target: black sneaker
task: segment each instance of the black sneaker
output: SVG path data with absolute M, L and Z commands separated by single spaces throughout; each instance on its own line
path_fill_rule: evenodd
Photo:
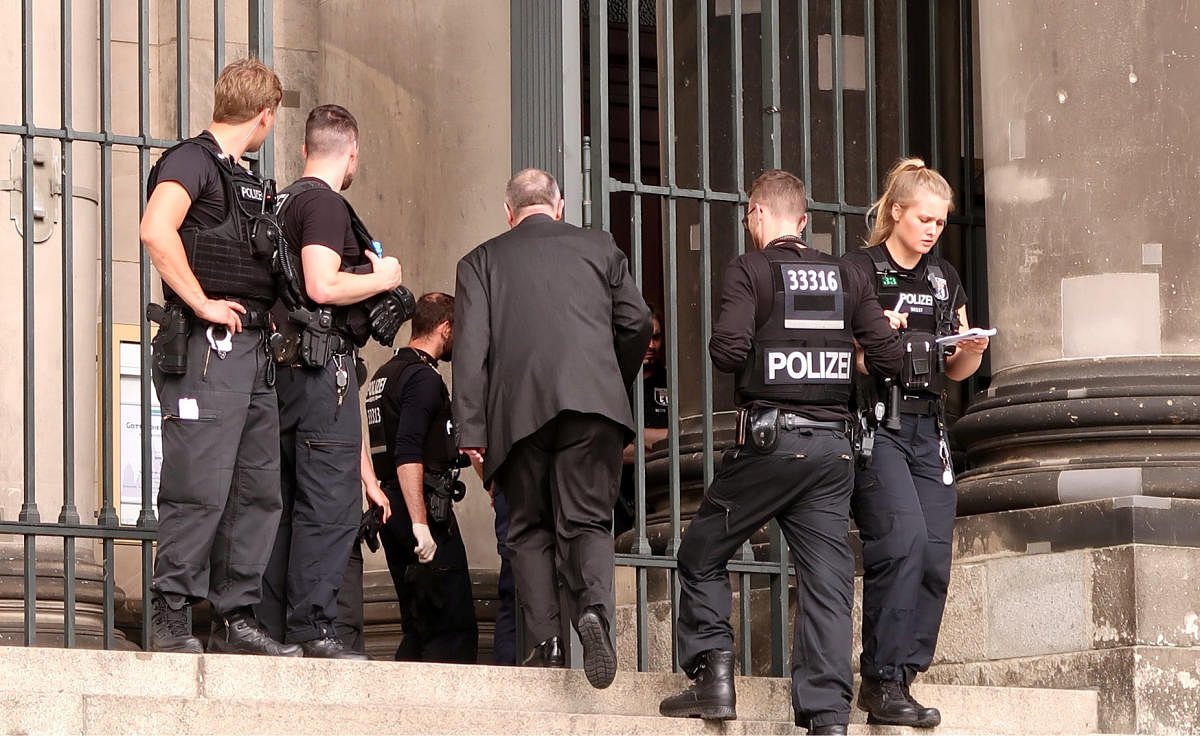
M 369 660 L 369 656 L 365 653 L 355 651 L 345 648 L 341 641 L 332 637 L 322 638 L 300 643 L 304 658 L 323 658 L 360 661 Z
M 588 606 L 575 624 L 582 644 L 585 673 L 590 684 L 597 689 L 607 688 L 612 683 L 616 673 L 617 667 L 615 650 L 609 636 L 609 626 L 599 608 L 595 606 Z
M 150 644 L 152 651 L 202 654 L 204 650 L 199 639 L 192 635 L 187 618 L 187 606 L 177 610 L 172 609 L 161 595 L 154 593 L 151 600 L 152 612 L 151 622 L 152 626 Z
M 545 640 L 536 646 L 522 662 L 522 666 L 553 668 L 563 668 L 565 664 L 565 653 L 562 647 L 560 637 L 554 636 Z
M 892 680 L 877 680 L 863 676 L 857 703 L 859 708 L 868 713 L 867 723 L 871 725 L 894 725 L 914 727 L 918 725 L 918 712 L 905 695 L 900 681 Z
M 682 693 L 664 699 L 660 704 L 660 714 L 669 717 L 689 717 L 710 720 L 731 720 L 736 718 L 736 695 L 733 677 L 733 652 L 728 650 L 708 650 L 698 656 L 694 667 L 692 684 Z
M 932 728 L 940 725 L 941 721 L 940 711 L 936 708 L 924 706 L 915 699 L 910 692 L 910 684 L 906 683 L 901 686 L 902 691 L 909 703 L 913 706 L 917 713 L 917 722 L 915 726 L 921 728 Z
M 260 628 L 252 615 L 243 611 L 237 611 L 225 617 L 222 627 L 211 635 L 208 644 L 208 652 L 213 653 L 228 653 L 296 657 L 302 656 L 301 646 L 291 644 L 282 644 L 276 641 Z

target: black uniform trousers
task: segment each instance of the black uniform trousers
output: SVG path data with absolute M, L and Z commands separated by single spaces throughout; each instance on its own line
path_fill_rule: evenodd
M 848 540 L 853 464 L 851 445 L 845 434 L 835 430 L 804 428 L 780 432 L 776 450 L 763 455 L 748 447 L 729 449 L 692 522 L 687 527 L 677 556 L 681 588 L 678 633 L 679 658 L 685 670 L 691 671 L 699 654 L 712 649 L 733 650 L 734 639 L 730 620 L 732 600 L 727 562 L 752 534 L 773 517 L 778 523 L 792 553 L 797 575 L 791 675 L 792 700 L 797 724 L 811 726 L 848 723 L 851 695 L 851 610 L 854 564 Z
M 340 358 L 349 378 L 340 406 L 336 390 L 336 366 L 334 357 L 322 368 L 279 366 L 277 382 L 282 467 L 281 482 L 283 506 L 263 587 L 263 601 L 257 610 L 259 620 L 276 639 L 293 644 L 337 635 L 334 626 L 338 613 L 337 597 L 358 532 L 362 506 L 361 465 L 361 423 L 353 354 Z
M 507 542 L 509 513 L 506 496 L 498 483 L 493 486 L 493 506 L 495 514 L 494 528 L 497 540 L 497 553 L 501 561 L 498 578 L 498 597 L 499 603 L 495 618 L 493 641 L 493 662 L 498 665 L 515 665 L 517 647 L 515 582 L 511 562 L 511 554 Z
M 476 663 L 478 658 L 478 630 L 467 556 L 461 533 L 453 512 L 445 525 L 429 522 L 430 532 L 437 546 L 433 559 L 427 563 L 420 563 L 414 551 L 417 543 L 411 528 L 412 523 L 399 483 L 385 481 L 383 488 L 391 503 L 392 515 L 380 531 L 380 541 L 384 549 L 400 607 L 403 638 L 395 653 L 395 660 L 455 663 Z
M 184 376 L 169 376 L 153 368 L 153 380 L 162 410 L 162 461 L 158 499 L 158 543 L 151 589 L 162 595 L 173 609 L 207 598 L 219 616 L 260 602 L 263 571 L 270 553 L 271 539 L 264 531 L 276 527 L 280 512 L 279 473 L 279 428 L 275 390 L 266 383 L 268 361 L 261 329 L 248 329 L 232 337 L 232 349 L 222 358 L 208 344 L 203 327 L 195 327 L 188 338 L 188 368 Z
M 625 429 L 604 416 L 567 411 L 557 415 L 532 434 L 515 443 L 496 476 L 507 498 L 509 515 L 508 542 L 518 598 L 527 629 L 535 644 L 562 633 L 557 580 L 561 580 L 573 609 L 567 612 L 573 624 L 586 607 L 597 606 L 612 625 L 614 554 L 611 529 L 613 507 L 618 497 Z
M 864 575 L 861 674 L 875 679 L 909 681 L 915 673 L 928 670 L 936 645 L 949 583 L 957 495 L 955 486 L 943 483 L 944 467 L 939 454 L 939 417 L 902 414 L 900 431 L 882 429 L 876 433 L 871 468 L 858 473 L 852 507 L 863 545 Z

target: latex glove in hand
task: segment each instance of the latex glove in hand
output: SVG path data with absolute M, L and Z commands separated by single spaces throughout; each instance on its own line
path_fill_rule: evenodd
M 417 556 L 420 563 L 427 563 L 431 562 L 435 554 L 437 547 L 431 535 L 428 525 L 420 523 L 412 523 L 412 532 L 417 541 L 417 545 L 414 549 L 414 552 Z

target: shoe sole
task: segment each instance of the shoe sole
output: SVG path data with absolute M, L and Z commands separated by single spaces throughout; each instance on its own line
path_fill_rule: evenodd
M 689 718 L 698 718 L 709 721 L 737 720 L 735 708 L 727 706 L 703 706 L 687 710 L 683 710 L 668 712 L 660 708 L 660 714 L 666 717 Z
M 615 652 L 599 618 L 593 615 L 586 615 L 579 620 L 578 631 L 584 652 L 584 671 L 589 682 L 595 689 L 604 689 L 611 685 L 615 677 L 617 667 Z
M 190 643 L 186 645 L 171 647 L 151 644 L 151 652 L 173 653 L 204 654 L 204 649 L 197 638 L 194 643 Z
M 918 720 L 914 727 L 919 728 L 926 728 L 924 729 L 934 728 L 940 725 L 941 721 L 941 716 L 940 714 L 924 719 Z
M 878 725 L 899 726 L 921 728 L 927 728 L 932 726 L 922 726 L 920 722 L 916 719 L 908 720 L 891 720 L 878 717 L 868 712 L 866 721 L 868 725 Z

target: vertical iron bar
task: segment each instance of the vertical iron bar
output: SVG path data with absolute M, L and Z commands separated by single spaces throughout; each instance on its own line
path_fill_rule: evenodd
M 114 429 L 112 420 L 114 408 L 113 383 L 113 240 L 112 143 L 105 139 L 101 144 L 101 340 L 102 446 L 101 480 L 102 496 L 98 524 L 102 526 L 119 526 L 119 517 L 113 506 Z M 107 138 L 112 135 L 111 32 L 111 0 L 101 0 L 100 31 L 100 112 L 101 133 Z M 114 551 L 112 539 L 105 539 L 103 543 L 103 611 L 102 644 L 106 650 L 114 647 L 115 583 L 113 577 Z
M 667 199 L 667 230 L 664 251 L 664 268 L 666 279 L 665 330 L 668 373 L 668 395 L 674 397 L 679 397 L 678 280 L 677 263 L 678 220 L 677 200 L 673 193 L 677 185 L 676 156 L 674 17 L 673 0 L 662 0 L 659 6 L 662 10 L 663 56 L 658 63 L 665 64 L 665 102 L 666 184 L 671 192 Z M 677 399 L 668 402 L 669 483 L 670 527 L 671 536 L 666 552 L 668 556 L 676 557 L 681 541 L 679 431 L 679 403 Z M 673 568 L 670 574 L 672 605 L 672 641 L 678 641 L 679 579 L 677 569 Z M 673 668 L 678 669 L 679 664 L 677 647 L 673 647 L 672 656 Z
M 746 185 L 744 127 L 744 92 L 742 35 L 743 31 L 742 20 L 741 0 L 731 0 L 731 52 L 733 72 L 732 95 L 733 120 L 732 130 L 734 149 L 734 174 L 736 190 L 739 195 L 739 202 L 735 212 L 736 252 L 740 255 L 746 253 L 745 229 L 740 223 L 740 213 L 736 211 L 747 200 Z
M 868 199 L 873 203 L 877 197 L 878 164 L 877 119 L 875 52 L 875 0 L 864 0 L 864 36 L 865 58 L 867 168 Z
M 190 69 L 189 64 L 190 42 L 190 35 L 189 0 L 177 0 L 176 8 L 177 12 L 176 37 L 177 53 L 177 138 L 182 139 L 188 138 L 190 133 Z
M 799 6 L 800 75 L 801 93 L 800 100 L 801 108 L 800 115 L 803 141 L 802 176 L 807 189 L 808 204 L 814 200 L 812 190 L 812 151 L 811 74 L 811 49 L 809 37 L 809 2 L 801 2 Z M 811 229 L 811 221 L 807 227 Z
M 273 0 L 249 0 L 249 24 L 248 35 L 251 54 L 258 58 L 261 62 L 269 67 L 273 67 Z M 273 178 L 275 165 L 273 146 L 275 133 L 272 131 L 259 149 L 255 163 L 255 169 L 259 175 L 265 178 Z
M 762 160 L 764 169 L 775 169 L 781 166 L 781 103 L 779 51 L 780 47 L 779 26 L 779 0 L 763 0 L 761 18 L 762 81 L 763 97 L 763 117 L 762 121 L 763 143 Z
M 753 674 L 752 649 L 751 602 L 752 590 L 752 576 L 748 573 L 741 573 L 739 579 L 740 599 L 739 603 L 740 615 L 740 624 L 741 672 L 745 675 Z
M 845 177 L 845 129 L 842 50 L 843 43 L 842 30 L 842 11 L 841 0 L 832 0 L 831 9 L 831 59 L 833 90 L 833 105 L 835 137 L 835 194 L 838 210 L 834 217 L 836 235 L 833 248 L 836 256 L 845 253 L 845 217 L 844 210 L 846 206 Z
M 34 179 L 34 147 L 33 64 L 33 0 L 23 0 L 21 5 L 22 41 L 22 117 L 26 129 L 22 136 L 22 226 L 23 366 L 23 502 L 19 515 L 21 522 L 39 522 L 40 516 L 36 501 L 35 395 L 34 350 L 35 340 L 34 306 L 35 262 L 34 201 L 36 190 Z M 26 646 L 36 645 L 36 536 L 26 535 L 24 541 L 24 639 Z
M 896 0 L 897 14 L 897 64 L 898 108 L 900 157 L 910 156 L 909 109 L 908 99 L 909 95 L 908 64 L 908 23 L 907 0 Z
M 703 407 L 703 480 L 705 488 L 711 484 L 714 472 L 713 419 L 713 374 L 711 361 L 707 359 L 707 343 L 712 331 L 712 264 L 711 203 L 708 198 L 711 191 L 711 183 L 709 99 L 708 4 L 707 0 L 698 9 L 697 35 L 698 99 L 698 119 L 700 151 L 700 184 L 705 196 L 700 203 L 700 230 L 701 244 L 699 270 L 700 288 L 700 358 Z
M 972 11 L 972 0 L 960 0 L 960 65 L 962 77 L 961 124 L 962 134 L 962 180 L 961 193 L 963 198 L 961 211 L 974 221 L 974 213 L 973 209 L 975 200 L 974 185 L 974 63 L 972 33 L 973 20 Z M 974 225 L 969 225 L 966 231 L 971 232 Z
M 599 152 L 599 161 L 593 162 L 592 175 L 592 226 L 608 231 L 610 224 L 609 174 L 610 170 L 609 89 L 607 3 L 598 1 L 589 3 L 589 65 L 591 136 L 594 146 Z
M 156 528 L 156 519 L 153 501 L 152 403 L 150 373 L 151 357 L 149 320 L 140 319 L 139 359 L 141 477 L 141 508 L 137 521 L 138 528 Z M 148 0 L 138 0 L 139 23 L 138 50 L 140 63 L 139 94 L 139 127 L 143 142 L 138 146 L 139 160 L 139 214 L 144 213 L 147 197 L 145 184 L 150 166 L 150 151 L 148 142 L 150 135 L 149 75 L 149 17 Z M 142 648 L 147 651 L 150 647 L 151 617 L 150 588 L 153 560 L 153 545 L 150 540 L 140 542 L 141 554 Z M 148 253 L 144 248 L 139 248 L 139 304 L 149 304 L 151 297 L 151 274 Z M 213 42 L 216 59 L 222 56 L 216 52 L 217 40 Z M 215 27 L 222 27 L 219 21 Z
M 931 167 L 935 169 L 940 169 L 941 156 L 939 134 L 939 91 L 937 71 L 937 0 L 927 0 L 929 49 L 928 60 L 930 120 L 930 150 L 929 159 Z
M 225 65 L 225 0 L 214 0 L 214 81 L 218 78 Z
M 72 0 L 60 0 L 60 116 L 65 135 L 61 142 L 62 218 L 61 222 L 63 379 L 63 503 L 57 522 L 63 525 L 80 525 L 80 519 L 75 500 L 75 438 L 74 359 L 73 202 L 72 93 Z M 63 536 L 64 566 L 64 647 L 75 647 L 75 623 L 76 601 L 75 578 L 75 537 Z
M 591 157 L 592 153 L 590 136 L 582 136 L 581 155 L 583 167 L 582 190 L 582 227 L 591 229 L 592 223 L 592 170 Z
M 761 20 L 762 52 L 762 85 L 764 100 L 762 166 L 767 169 L 781 167 L 781 102 L 779 48 L 779 11 L 778 0 L 763 0 Z M 771 586 L 771 650 L 772 674 L 779 677 L 783 674 L 786 662 L 787 606 L 788 587 L 786 546 L 782 544 L 782 534 L 777 523 L 772 521 L 770 525 L 771 561 L 780 565 L 770 573 Z

